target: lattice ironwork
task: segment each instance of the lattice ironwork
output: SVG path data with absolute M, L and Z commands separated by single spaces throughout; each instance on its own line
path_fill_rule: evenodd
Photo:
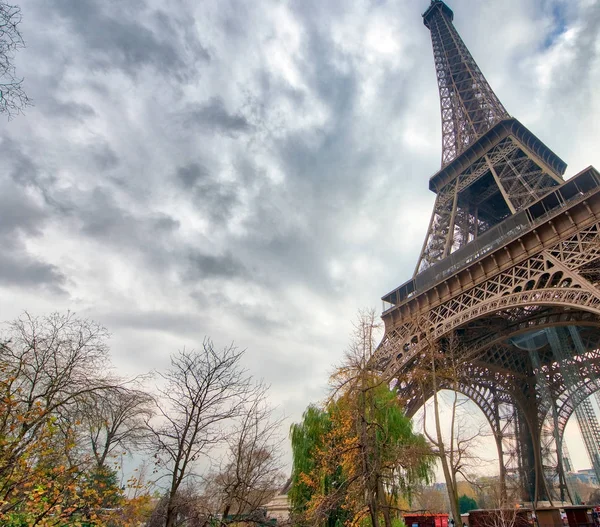
M 580 355 L 575 356 L 568 359 L 571 363 L 569 367 L 577 369 L 576 378 L 573 384 L 568 385 L 564 382 L 555 382 L 553 388 L 554 403 L 558 410 L 560 432 L 563 434 L 567 423 L 569 419 L 579 404 L 594 393 L 600 390 L 600 345 L 596 341 L 593 348 L 586 347 L 586 351 Z M 562 365 L 556 365 L 555 369 L 559 369 Z
M 600 426 L 589 397 L 587 397 L 576 407 L 575 412 L 577 420 L 592 467 L 596 475 L 597 481 L 600 481 Z M 570 327 L 569 332 L 574 346 L 577 353 L 581 356 L 585 355 L 585 346 L 577 328 Z M 592 375 L 584 378 L 598 380 L 598 375 Z M 571 386 L 576 385 L 577 379 L 576 377 L 568 384 Z
M 600 481 L 600 452 L 599 448 L 600 442 L 600 426 L 594 410 L 589 399 L 584 399 L 577 407 L 575 411 L 578 425 L 580 429 L 588 455 L 592 464 L 592 467 L 596 475 L 597 480 Z
M 600 223 L 595 223 L 588 228 L 521 262 L 467 290 L 421 313 L 415 318 L 395 327 L 387 332 L 380 347 L 380 358 L 395 356 L 393 368 L 408 362 L 432 339 L 436 339 L 454 329 L 486 315 L 515 308 L 526 310 L 529 317 L 533 316 L 537 306 L 550 306 L 569 307 L 600 315 L 600 291 L 575 270 L 593 259 L 600 259 Z
M 417 267 L 417 272 L 423 271 L 471 242 L 515 212 L 521 211 L 557 185 L 562 180 L 540 161 L 535 160 L 532 152 L 515 137 L 507 137 L 487 152 L 485 156 L 466 168 L 460 175 L 439 190 L 424 246 Z
M 446 165 L 462 152 L 495 123 L 509 115 L 492 90 L 452 23 L 453 12 L 442 1 L 434 1 L 423 16 L 425 25 L 430 29 L 439 91 L 442 122 L 442 165 Z
M 438 195 L 414 277 L 384 297 L 385 334 L 372 363 L 395 383 L 409 415 L 413 415 L 437 389 L 453 389 L 466 395 L 481 409 L 489 422 L 498 448 L 502 488 L 519 479 L 524 501 L 563 499 L 570 493 L 566 476 L 570 464 L 563 439 L 565 426 L 571 414 L 589 414 L 585 400 L 600 388 L 600 174 L 591 167 L 563 182 L 565 163 L 514 118 L 510 118 L 491 89 L 452 24 L 453 12 L 440 0 L 433 0 L 423 18 L 432 38 L 442 113 L 442 168 L 430 180 L 430 187 Z M 452 359 L 453 377 L 432 379 L 432 371 L 441 372 Z M 584 435 L 597 443 L 594 421 Z

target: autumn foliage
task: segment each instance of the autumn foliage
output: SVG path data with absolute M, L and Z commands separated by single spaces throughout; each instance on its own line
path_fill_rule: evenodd
M 171 368 L 162 373 L 156 371 L 151 382 L 164 381 L 153 390 L 147 386 L 151 376 L 126 380 L 114 374 L 109 360 L 108 333 L 102 326 L 69 313 L 37 318 L 25 313 L 21 318 L 4 326 L 5 332 L 0 335 L 0 525 L 8 527 L 51 526 L 112 527 L 219 525 L 236 524 L 240 516 L 259 523 L 267 519 L 264 507 L 284 481 L 279 450 L 281 420 L 273 417 L 268 398 L 268 386 L 254 379 L 239 365 L 244 352 L 231 345 L 219 350 L 206 338 L 200 350 L 183 350 L 171 355 Z M 152 457 L 127 479 L 119 463 L 129 453 Z M 221 449 L 221 460 L 215 455 Z
M 109 388 L 119 390 L 116 380 L 108 375 L 107 361 L 106 334 L 102 327 L 66 314 L 37 319 L 27 315 L 12 323 L 0 343 L 0 524 L 8 527 L 70 525 L 109 525 L 122 508 L 129 505 L 117 481 L 113 457 L 105 456 L 99 464 L 88 440 L 89 430 L 81 419 L 80 410 L 91 394 L 99 394 Z M 117 525 L 127 525 L 121 521 Z
M 356 327 L 355 337 L 344 362 L 331 377 L 331 397 L 323 407 L 309 406 L 303 417 L 303 422 L 292 426 L 291 435 L 294 459 L 290 497 L 296 522 L 301 525 L 315 525 L 333 527 L 348 525 L 392 526 L 415 484 L 429 479 L 435 461 L 423 436 L 413 433 L 410 420 L 404 416 L 401 405 L 394 390 L 371 368 L 370 360 L 374 349 L 374 314 L 368 313 L 362 315 Z

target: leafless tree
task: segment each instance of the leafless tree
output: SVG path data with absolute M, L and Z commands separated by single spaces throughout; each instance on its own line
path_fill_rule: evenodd
M 149 431 L 146 424 L 153 415 L 154 400 L 151 396 L 142 390 L 121 386 L 115 386 L 99 392 L 92 392 L 86 395 L 81 402 L 78 409 L 78 419 L 85 435 L 84 440 L 91 450 L 97 468 L 104 469 L 108 459 L 113 458 L 116 452 L 130 452 L 136 448 L 140 448 L 149 436 Z
M 211 522 L 211 518 L 207 511 L 207 507 L 202 496 L 199 496 L 197 492 L 191 486 L 183 485 L 177 492 L 173 499 L 166 495 L 159 500 L 145 525 L 147 527 L 164 527 L 169 503 L 174 504 L 177 512 L 177 520 L 176 525 L 184 525 L 187 527 L 207 527 L 215 524 Z
M 499 476 L 491 476 L 489 477 L 479 477 L 477 481 L 476 490 L 476 500 L 479 507 L 483 509 L 495 509 L 515 505 L 521 501 L 521 497 L 518 486 L 510 486 L 502 485 Z
M 227 434 L 224 427 L 240 414 L 251 391 L 251 379 L 239 364 L 244 352 L 232 345 L 216 351 L 211 339 L 205 339 L 201 349 L 197 351 L 182 350 L 171 356 L 171 366 L 166 373 L 159 374 L 165 385 L 159 389 L 160 394 L 158 408 L 159 423 L 150 425 L 155 446 L 155 456 L 160 468 L 165 471 L 168 482 L 165 510 L 165 526 L 171 527 L 177 524 L 177 499 L 184 482 L 195 479 L 198 475 L 195 471 L 195 462 L 208 455 L 215 446 L 222 443 Z
M 272 498 L 285 481 L 280 452 L 281 438 L 279 434 L 283 418 L 274 418 L 272 409 L 267 402 L 268 387 L 260 382 L 253 390 L 244 410 L 227 441 L 228 447 L 225 461 L 218 470 L 208 475 L 205 494 L 212 496 L 218 509 L 210 512 L 219 512 L 223 522 L 227 522 L 227 517 L 244 515 L 247 519 L 262 518 L 265 512 L 260 508 Z
M 460 359 L 457 339 L 452 335 L 442 342 L 430 343 L 428 353 L 430 359 L 421 374 L 424 387 L 428 385 L 432 393 L 432 409 L 434 430 L 432 433 L 427 427 L 428 404 L 424 405 L 423 431 L 439 459 L 445 479 L 452 516 L 458 522 L 460 518 L 458 502 L 458 478 L 460 477 L 474 485 L 473 471 L 483 460 L 476 455 L 475 451 L 482 438 L 489 435 L 485 424 L 471 426 L 460 413 L 460 409 L 469 403 L 467 399 L 459 395 L 460 375 Z M 447 434 L 443 433 L 442 413 L 440 402 L 440 392 L 443 388 L 451 391 L 450 413 Z
M 18 6 L 9 4 L 3 0 L 0 0 L 0 113 L 6 113 L 9 119 L 23 110 L 27 106 L 32 103 L 23 89 L 23 79 L 17 78 L 14 60 L 16 51 L 25 46 L 23 38 L 18 27 L 22 19 L 21 10 Z
M 476 518 L 471 521 L 480 527 L 527 527 L 538 522 L 533 522 L 530 517 L 531 513 L 529 511 L 513 507 L 511 508 L 505 508 L 491 509 L 471 512 Z
M 591 505 L 596 505 L 596 506 L 600 505 L 600 489 L 595 487 L 589 495 L 586 502 L 584 503 L 587 503 Z

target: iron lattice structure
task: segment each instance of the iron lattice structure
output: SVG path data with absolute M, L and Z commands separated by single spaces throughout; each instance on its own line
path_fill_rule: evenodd
M 446 165 L 461 153 L 482 134 L 497 122 L 508 117 L 508 114 L 492 90 L 452 23 L 453 12 L 444 3 L 435 3 L 424 16 L 425 25 L 431 30 L 433 49 L 440 99 L 442 122 L 442 166 Z
M 426 237 L 413 278 L 383 297 L 385 334 L 376 354 L 377 365 L 396 382 L 409 415 L 413 415 L 437 389 L 449 388 L 465 394 L 483 411 L 493 431 L 500 461 L 501 490 L 518 479 L 523 500 L 536 502 L 569 497 L 566 472 L 571 469 L 563 439 L 567 419 L 577 411 L 589 454 L 600 472 L 598 445 L 600 434 L 588 397 L 600 388 L 600 174 L 591 166 L 564 182 L 565 163 L 515 118 L 510 117 L 489 86 L 453 25 L 453 12 L 442 0 L 433 0 L 422 18 L 431 32 L 441 103 L 442 127 L 442 167 L 430 180 L 430 188 L 437 196 Z M 438 376 L 432 380 L 434 366 Z

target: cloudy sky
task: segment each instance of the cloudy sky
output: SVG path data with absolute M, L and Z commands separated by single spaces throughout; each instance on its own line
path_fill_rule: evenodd
M 294 420 L 309 402 L 323 398 L 327 376 L 347 345 L 351 324 L 359 308 L 380 306 L 380 297 L 411 276 L 425 233 L 434 197 L 428 190 L 428 178 L 439 168 L 441 150 L 439 106 L 429 33 L 420 20 L 428 0 L 128 0 L 21 0 L 26 48 L 19 53 L 16 67 L 35 106 L 11 121 L 0 121 L 0 320 L 10 320 L 26 309 L 35 314 L 68 309 L 107 325 L 112 334 L 112 353 L 120 371 L 129 374 L 167 367 L 169 353 L 184 346 L 193 347 L 207 334 L 220 346 L 233 341 L 247 350 L 247 367 L 271 384 L 273 400 Z M 600 166 L 600 2 L 595 0 L 451 0 L 457 28 L 506 108 L 569 163 L 568 177 L 591 164 Z M 576 465 L 589 466 L 587 459 L 574 456 Z

